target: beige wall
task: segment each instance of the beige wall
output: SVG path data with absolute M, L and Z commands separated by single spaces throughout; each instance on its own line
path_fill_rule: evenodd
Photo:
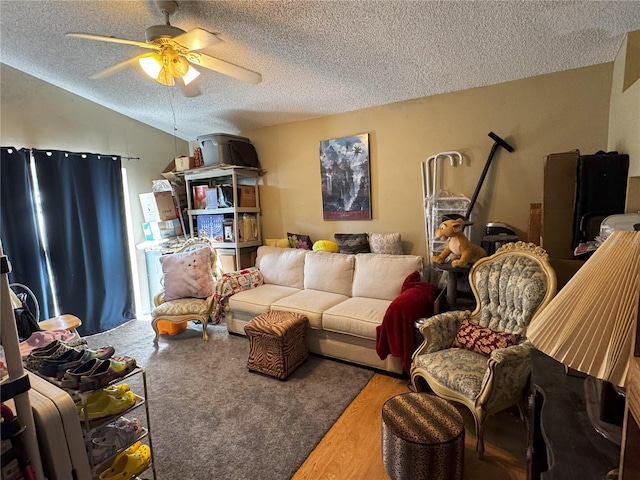
M 526 238 L 529 204 L 541 201 L 543 159 L 549 153 L 577 149 L 589 153 L 606 148 L 613 63 L 601 65 L 336 115 L 245 132 L 255 143 L 263 166 L 267 171 L 261 192 L 265 238 L 282 237 L 289 231 L 308 234 L 315 240 L 331 238 L 338 232 L 401 232 L 406 253 L 426 255 L 420 163 L 440 151 L 457 150 L 465 154 L 465 164 L 457 167 L 441 164 L 444 175 L 441 185 L 452 193 L 472 196 L 493 142 L 487 135 L 492 130 L 516 147 L 515 153 L 498 150 L 473 212 L 476 223 L 472 239 L 479 243 L 486 221 L 501 221 L 513 225 L 522 238 Z M 123 163 L 127 170 L 136 244 L 142 240 L 142 214 L 136 194 L 150 190 L 151 182 L 174 156 L 188 152 L 187 143 L 1 64 L 0 143 L 6 146 L 45 148 L 113 154 L 141 158 Z M 319 157 L 319 140 L 370 132 L 373 219 L 369 221 L 345 222 L 325 222 L 322 218 Z M 136 252 L 139 282 L 144 303 L 147 296 L 143 253 Z
M 493 143 L 487 135 L 491 130 L 513 145 L 517 150 L 511 154 L 501 149 L 496 154 L 473 211 L 475 222 L 472 238 L 478 244 L 487 221 L 500 221 L 513 225 L 522 239 L 526 239 L 530 204 L 542 201 L 543 160 L 547 154 L 577 149 L 590 154 L 607 146 L 609 103 L 613 63 L 535 77 L 503 84 L 413 100 L 337 115 L 243 132 L 256 144 L 262 166 L 267 170 L 261 194 L 265 238 L 281 238 L 288 232 L 309 234 L 313 241 L 333 238 L 333 233 L 382 232 L 401 232 L 406 253 L 426 255 L 420 163 L 430 156 L 443 151 L 458 150 L 466 156 L 465 165 L 456 167 L 441 163 L 444 178 L 440 184 L 452 193 L 472 197 Z M 323 221 L 320 184 L 319 141 L 360 133 L 370 133 L 372 208 L 372 221 Z
M 630 213 L 640 211 L 640 79 L 638 73 L 640 69 L 640 30 L 628 33 L 615 59 L 611 92 L 608 150 L 628 153 L 630 157 L 629 185 L 628 190 L 626 211 Z
M 160 173 L 175 156 L 188 154 L 188 143 L 172 136 L 25 74 L 0 63 L 0 145 L 5 146 L 62 150 L 120 155 L 139 158 L 139 160 L 122 161 L 128 180 L 130 202 L 132 215 L 130 221 L 136 244 L 144 240 L 142 229 L 143 217 L 138 194 L 151 191 L 153 179 L 162 178 Z M 148 303 L 146 272 L 144 252 L 135 251 L 138 281 L 143 310 Z M 10 208 L 5 204 L 1 208 Z

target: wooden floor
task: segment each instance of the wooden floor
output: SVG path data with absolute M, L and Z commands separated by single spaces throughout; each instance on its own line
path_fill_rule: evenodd
M 406 379 L 401 379 L 381 374 L 375 374 L 369 383 L 355 399 L 325 436 L 292 478 L 292 480 L 383 480 L 390 479 L 385 471 L 381 454 L 381 409 L 385 401 L 395 395 L 409 391 Z M 459 409 L 464 418 L 466 431 L 464 480 L 526 480 L 526 427 L 517 414 L 509 411 L 498 414 L 489 419 L 485 435 L 485 453 L 484 460 L 478 460 L 475 453 L 475 434 L 473 418 L 469 411 L 460 405 Z

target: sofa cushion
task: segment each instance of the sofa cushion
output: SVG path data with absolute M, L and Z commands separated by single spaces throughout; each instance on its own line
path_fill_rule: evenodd
M 342 254 L 314 251 L 307 253 L 304 266 L 304 288 L 317 290 L 350 296 L 352 286 L 355 261 L 355 256 Z
M 300 249 L 281 248 L 262 246 L 258 248 L 256 262 L 256 267 L 259 268 L 264 278 L 264 283 L 285 286 L 300 289 L 304 287 L 303 280 L 305 255 L 307 251 Z
M 415 271 L 421 272 L 423 268 L 422 257 L 413 255 L 364 254 L 357 254 L 355 262 L 354 280 L 352 290 L 352 296 L 373 298 L 391 301 L 400 294 L 404 280 L 409 274 Z
M 312 328 L 322 329 L 322 314 L 328 309 L 348 299 L 348 296 L 323 291 L 306 289 L 299 292 L 281 299 L 275 302 L 271 306 L 271 310 L 290 311 L 303 314 L 307 317 Z
M 332 307 L 324 312 L 322 319 L 322 328 L 327 331 L 343 333 L 376 341 L 376 327 L 381 324 L 384 314 L 392 301 L 385 300 L 359 297 L 357 298 L 350 298 Z
M 237 293 L 229 297 L 228 303 L 230 311 L 250 313 L 254 315 L 258 315 L 270 310 L 271 305 L 275 302 L 287 296 L 292 295 L 300 291 L 300 289 L 270 284 L 264 284 L 256 288 Z

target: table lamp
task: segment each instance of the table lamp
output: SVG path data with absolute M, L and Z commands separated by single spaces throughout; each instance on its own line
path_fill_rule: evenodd
M 588 375 L 587 380 L 600 379 L 604 387 L 613 385 L 624 387 L 630 360 L 638 346 L 636 341 L 640 295 L 640 232 L 614 231 L 593 254 L 539 315 L 533 319 L 526 336 L 536 348 L 568 367 Z M 612 416 L 612 410 L 624 410 L 624 402 L 614 407 L 602 403 L 603 396 L 600 401 L 587 398 L 587 404 L 599 403 L 601 422 L 591 418 L 595 428 L 605 436 L 616 443 L 620 443 L 620 432 L 614 431 L 611 437 L 598 426 L 607 423 L 602 414 Z M 621 420 L 624 411 L 619 411 Z M 585 382 L 588 397 L 589 391 Z

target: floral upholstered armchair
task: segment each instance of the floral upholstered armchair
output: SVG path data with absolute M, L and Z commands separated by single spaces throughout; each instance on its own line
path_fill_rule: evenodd
M 215 278 L 216 250 L 210 240 L 205 237 L 190 238 L 177 253 L 160 257 L 163 269 L 164 289 L 153 297 L 155 306 L 152 312 L 152 327 L 155 332 L 154 344 L 158 343 L 159 335 L 158 322 L 165 321 L 176 324 L 192 320 L 198 321 L 202 324 L 204 341 L 208 340 L 207 327 L 208 323 L 219 324 L 224 320 L 226 301 L 232 295 L 241 291 L 259 286 L 263 283 L 263 277 L 259 270 L 253 267 L 223 274 Z
M 179 250 L 172 254 L 160 256 L 160 261 L 162 265 L 163 277 L 163 290 L 154 296 L 154 308 L 151 313 L 152 319 L 152 327 L 155 332 L 154 344 L 158 344 L 159 335 L 158 322 L 166 321 L 176 325 L 194 319 L 202 324 L 204 341 L 208 341 L 207 327 L 210 316 L 214 308 L 214 291 L 215 285 L 214 270 L 216 258 L 216 252 L 210 240 L 205 237 L 195 237 L 189 239 Z
M 474 311 L 455 311 L 442 313 L 426 319 L 420 328 L 424 341 L 412 356 L 411 382 L 416 391 L 432 390 L 438 396 L 464 405 L 471 410 L 475 421 L 478 457 L 482 458 L 484 451 L 484 430 L 487 417 L 517 403 L 523 396 L 530 372 L 530 350 L 534 348 L 525 335 L 531 321 L 550 301 L 556 293 L 556 277 L 545 250 L 531 243 L 518 242 L 504 245 L 491 256 L 477 261 L 470 270 L 469 281 L 477 303 Z

